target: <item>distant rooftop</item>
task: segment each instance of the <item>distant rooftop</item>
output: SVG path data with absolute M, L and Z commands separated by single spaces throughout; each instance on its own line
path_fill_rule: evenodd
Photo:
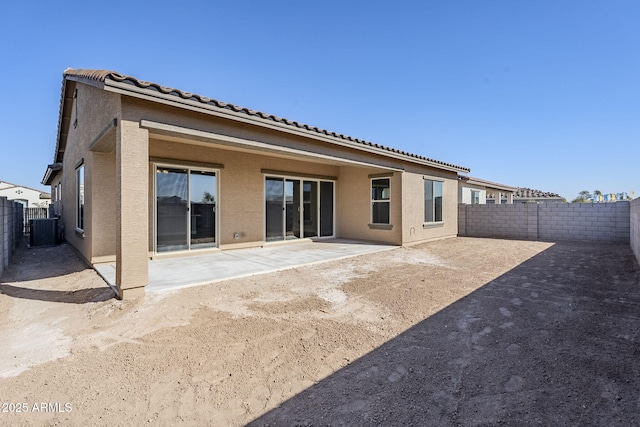
M 40 193 L 40 198 L 43 199 L 49 199 L 51 198 L 51 194 L 47 192 L 44 192 L 40 190 L 25 186 L 11 183 L 9 182 L 0 180 L 0 189 L 22 188 L 34 191 Z
M 535 199 L 546 198 L 554 198 L 563 199 L 559 194 L 550 192 L 545 192 L 529 188 L 518 187 L 517 192 L 516 190 L 515 198 L 524 199 L 522 198 L 532 199 L 537 198 Z
M 518 187 L 514 195 L 514 200 L 539 200 L 543 199 L 556 200 L 561 200 L 564 198 L 558 194 L 550 192 L 545 192 L 538 190 L 527 188 L 522 187 Z M 491 193 L 487 195 L 487 199 L 495 199 L 495 194 Z

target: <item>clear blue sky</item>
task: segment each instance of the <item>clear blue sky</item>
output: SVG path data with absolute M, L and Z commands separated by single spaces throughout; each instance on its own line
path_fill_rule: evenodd
M 52 162 L 56 136 L 62 72 L 66 67 L 107 69 L 367 140 L 471 168 L 471 176 L 506 184 L 555 192 L 571 200 L 581 190 L 640 194 L 640 6 L 639 0 L 581 1 L 546 0 L 390 1 L 279 1 L 81 2 L 25 1 L 6 2 L 0 7 L 1 103 L 0 179 L 44 190 L 40 183 L 47 164 Z

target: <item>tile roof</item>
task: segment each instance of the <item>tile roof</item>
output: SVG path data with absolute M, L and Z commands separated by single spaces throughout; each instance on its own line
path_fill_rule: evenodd
M 348 141 L 394 153 L 408 158 L 421 160 L 448 168 L 459 170 L 463 172 L 468 172 L 469 168 L 459 166 L 389 147 L 333 132 L 273 115 L 223 102 L 214 99 L 172 88 L 162 86 L 156 83 L 140 80 L 134 77 L 107 70 L 79 69 L 68 68 L 64 71 L 63 88 L 64 97 L 64 81 L 68 79 L 84 79 L 104 83 L 110 81 L 127 84 L 146 90 L 158 92 L 165 95 L 175 96 L 180 99 L 194 101 L 223 110 L 228 110 L 257 118 L 263 121 L 269 121 L 327 136 L 341 140 Z
M 543 191 L 526 188 L 519 187 L 515 195 L 516 198 L 562 198 L 561 196 L 555 193 L 547 192 L 543 192 Z

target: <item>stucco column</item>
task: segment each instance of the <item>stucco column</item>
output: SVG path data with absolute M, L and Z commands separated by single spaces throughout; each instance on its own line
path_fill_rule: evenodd
M 514 196 L 514 194 L 510 192 L 505 194 L 507 194 L 507 204 L 513 204 Z
M 140 128 L 138 123 L 123 120 L 118 125 L 116 140 L 116 251 L 116 283 L 118 291 L 118 297 L 122 299 L 144 295 L 144 288 L 148 282 L 148 200 L 149 184 L 148 161 L 148 130 Z

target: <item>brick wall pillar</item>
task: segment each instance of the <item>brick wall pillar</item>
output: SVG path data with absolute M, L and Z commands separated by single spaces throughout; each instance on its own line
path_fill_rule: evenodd
M 466 206 L 468 205 L 462 203 L 458 205 L 458 236 L 465 236 L 467 235 L 466 226 Z
M 140 128 L 138 123 L 123 120 L 118 124 L 116 140 L 116 281 L 119 298 L 124 299 L 144 295 L 144 288 L 148 282 L 148 213 L 149 179 L 148 131 Z

